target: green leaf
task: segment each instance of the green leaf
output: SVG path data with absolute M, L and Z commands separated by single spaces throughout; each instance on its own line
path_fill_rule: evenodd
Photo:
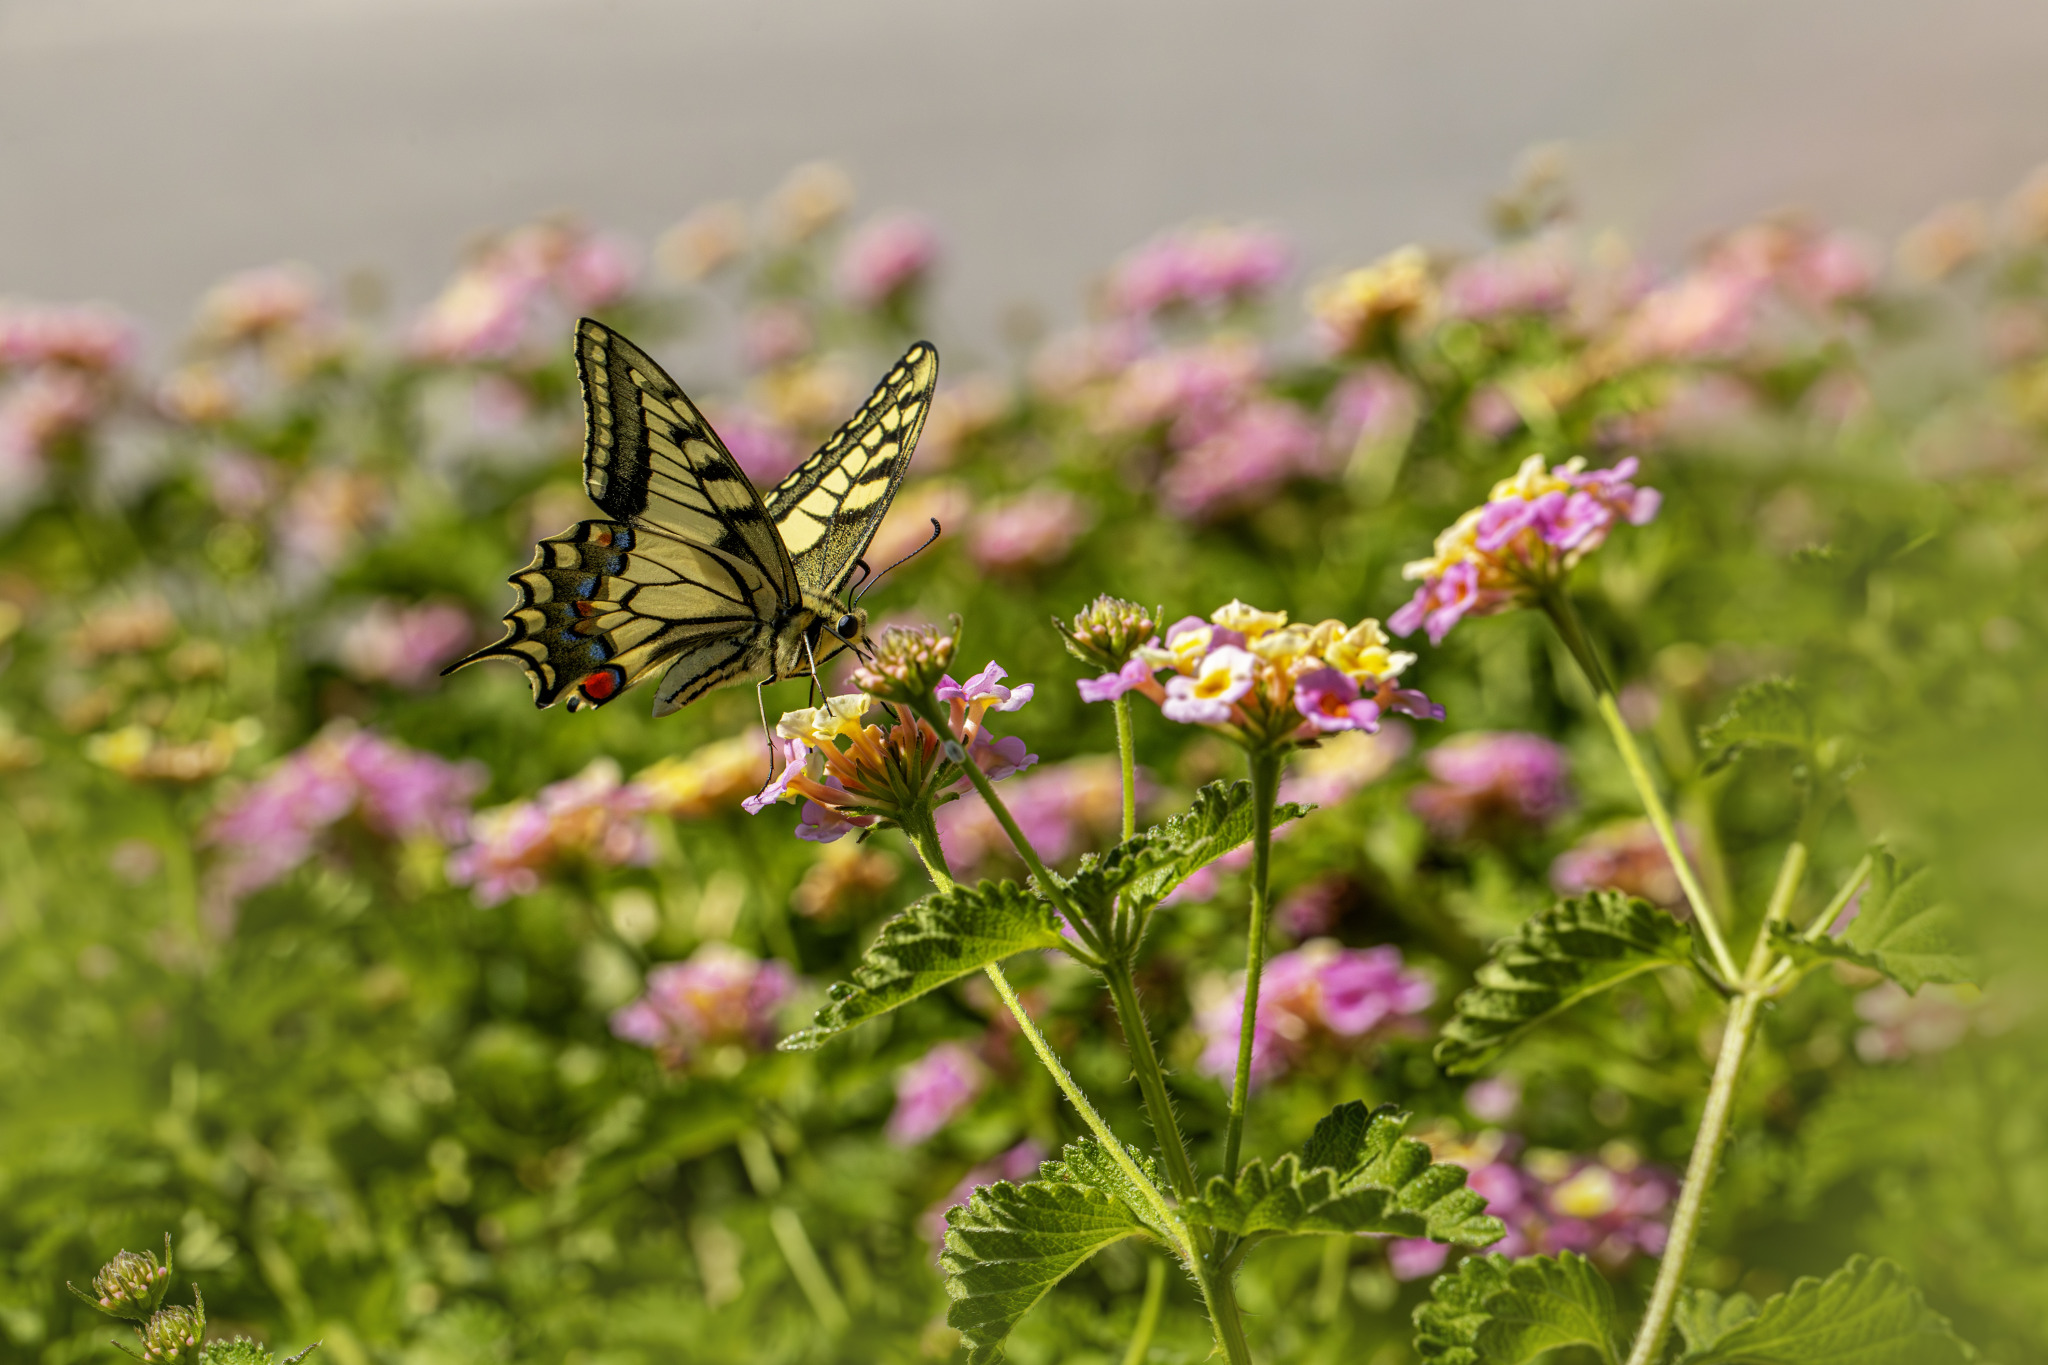
M 1436 1164 L 1427 1145 L 1401 1135 L 1410 1117 L 1387 1105 L 1371 1111 L 1356 1100 L 1342 1105 L 1320 1121 L 1299 1155 L 1287 1154 L 1268 1167 L 1262 1160 L 1248 1163 L 1234 1183 L 1213 1175 L 1201 1196 L 1183 1205 L 1183 1217 L 1237 1234 L 1385 1233 L 1470 1246 L 1485 1246 L 1505 1234 L 1501 1222 L 1484 1214 L 1485 1200 L 1466 1187 L 1467 1171 L 1451 1163 Z
M 1452 1074 L 1472 1072 L 1486 1064 L 1532 1027 L 1629 978 L 1660 967 L 1686 965 L 1692 961 L 1691 932 L 1668 912 L 1614 890 L 1596 890 L 1582 897 L 1562 901 L 1532 917 L 1516 933 L 1500 941 L 1477 973 L 1476 984 L 1458 998 L 1433 1055 Z
M 1705 1353 L 1735 1328 L 1756 1315 L 1757 1305 L 1752 1297 L 1740 1293 L 1725 1297 L 1709 1289 L 1683 1290 L 1675 1306 L 1674 1323 L 1683 1341 L 1686 1360 Z
M 984 882 L 975 887 L 963 886 L 926 897 L 886 923 L 848 980 L 828 988 L 828 1003 L 817 1012 L 812 1026 L 786 1037 L 779 1046 L 787 1051 L 815 1048 L 833 1036 L 985 966 L 1026 950 L 1064 947 L 1060 920 L 1052 908 L 1013 882 Z
M 976 1189 L 967 1204 L 950 1209 L 940 1265 L 951 1302 L 946 1321 L 967 1339 L 969 1365 L 986 1365 L 1003 1359 L 1003 1343 L 1017 1322 L 1062 1279 L 1101 1248 L 1126 1237 L 1152 1235 L 1170 1241 L 1168 1233 L 1143 1211 L 1148 1206 L 1110 1155 L 1091 1139 L 1070 1143 L 1059 1160 L 1043 1164 L 1036 1179 L 1019 1185 L 1004 1181 Z
M 1772 926 L 1772 945 L 1801 966 L 1824 960 L 1845 960 L 1880 972 L 1914 993 L 1924 984 L 1978 981 L 1981 973 L 1964 940 L 1959 912 L 1941 897 L 1928 868 L 1903 873 L 1889 850 L 1874 850 L 1871 877 L 1862 897 L 1859 913 L 1839 938 L 1828 936 L 1809 941 L 1779 923 Z
M 1432 1286 L 1432 1299 L 1418 1307 L 1414 1316 L 1417 1353 L 1431 1365 L 1523 1365 L 1563 1346 L 1587 1345 L 1610 1365 L 1620 1361 L 1615 1302 L 1607 1281 L 1585 1257 L 1567 1251 L 1558 1258 L 1536 1257 L 1513 1261 L 1499 1255 L 1466 1259 L 1455 1274 L 1440 1276 Z
M 1975 1359 L 1975 1351 L 1955 1337 L 1947 1320 L 1927 1307 L 1921 1295 L 1895 1263 L 1857 1256 L 1825 1281 L 1802 1277 L 1785 1293 L 1768 1299 L 1743 1321 L 1730 1323 L 1702 1348 L 1687 1334 L 1688 1349 L 1680 1365 L 1946 1365 Z M 1715 1310 L 1725 1320 L 1736 1304 L 1729 1300 Z
M 1190 808 L 1160 825 L 1140 832 L 1099 855 L 1084 855 L 1075 874 L 1061 884 L 1079 901 L 1084 913 L 1103 914 L 1118 896 L 1123 896 L 1127 907 L 1141 911 L 1152 906 L 1200 869 L 1251 839 L 1254 822 L 1251 786 L 1246 780 L 1211 782 L 1198 791 Z M 1309 813 L 1314 807 L 1297 803 L 1280 803 L 1273 812 L 1275 826 Z
M 1745 754 L 1771 748 L 1810 752 L 1815 744 L 1811 718 L 1797 685 L 1785 679 L 1765 679 L 1745 686 L 1736 693 L 1722 717 L 1701 729 L 1701 742 L 1709 752 L 1704 771 L 1713 772 L 1725 767 Z

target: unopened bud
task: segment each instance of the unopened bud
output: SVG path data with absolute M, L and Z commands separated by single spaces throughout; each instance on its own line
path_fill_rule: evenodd
M 170 1286 L 170 1243 L 166 1237 L 164 1263 L 160 1264 L 153 1253 L 122 1250 L 95 1274 L 90 1295 L 71 1286 L 73 1293 L 112 1316 L 138 1322 L 146 1321 L 161 1303 Z
M 855 671 L 851 680 L 860 690 L 885 703 L 914 705 L 930 697 L 954 659 L 960 621 L 955 617 L 950 631 L 943 635 L 933 626 L 914 627 L 890 626 L 876 642 L 873 660 Z
M 195 1303 L 192 1307 L 174 1306 L 158 1310 L 142 1329 L 143 1347 L 142 1359 L 150 1365 L 199 1365 L 205 1326 L 203 1303 L 195 1290 Z
M 207 1343 L 203 1349 L 201 1365 L 272 1365 L 276 1357 L 263 1344 L 244 1336 L 238 1336 L 231 1340 Z
M 1153 638 L 1158 632 L 1157 611 L 1149 611 L 1135 603 L 1104 594 L 1098 597 L 1075 617 L 1070 628 L 1055 618 L 1053 623 L 1070 653 L 1083 662 L 1109 672 L 1117 671 L 1131 658 L 1133 651 Z

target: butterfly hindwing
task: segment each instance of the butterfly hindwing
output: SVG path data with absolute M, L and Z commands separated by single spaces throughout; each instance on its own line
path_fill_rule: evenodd
M 765 504 L 805 588 L 830 596 L 841 592 L 878 529 L 903 478 L 932 400 L 938 369 L 937 351 L 929 343 L 917 342 L 885 375 L 861 409 L 790 475 L 768 493 Z
M 639 348 L 605 325 L 586 318 L 577 325 L 577 355 L 587 418 L 584 472 L 587 492 L 613 518 L 648 523 L 683 541 L 709 547 L 730 558 L 750 562 L 775 597 L 760 603 L 766 615 L 800 597 L 792 560 L 753 487 L 705 419 L 669 376 Z

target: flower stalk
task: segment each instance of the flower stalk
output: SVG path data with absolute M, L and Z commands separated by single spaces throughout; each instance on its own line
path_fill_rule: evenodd
M 1269 890 L 1271 827 L 1283 757 L 1270 749 L 1253 750 L 1249 758 L 1254 820 L 1251 877 L 1251 914 L 1247 932 L 1246 981 L 1238 1054 L 1228 1114 L 1223 1167 L 1227 1177 L 1236 1179 L 1251 1076 L 1260 983 L 1270 929 L 1271 900 Z

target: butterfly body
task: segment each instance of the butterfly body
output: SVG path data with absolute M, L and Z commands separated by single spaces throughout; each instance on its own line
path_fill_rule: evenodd
M 539 542 L 532 562 L 510 580 L 518 595 L 503 639 L 451 665 L 447 672 L 487 658 L 510 658 L 524 665 L 541 708 L 566 696 L 571 710 L 599 706 L 661 670 L 653 714 L 666 715 L 720 686 L 814 675 L 817 663 L 865 641 L 866 614 L 841 598 L 900 483 L 936 384 L 937 352 L 925 342 L 912 346 L 847 425 L 762 500 L 693 403 L 645 353 L 611 329 L 586 318 L 577 329 L 577 353 L 586 407 L 585 485 L 607 520 L 587 520 Z

